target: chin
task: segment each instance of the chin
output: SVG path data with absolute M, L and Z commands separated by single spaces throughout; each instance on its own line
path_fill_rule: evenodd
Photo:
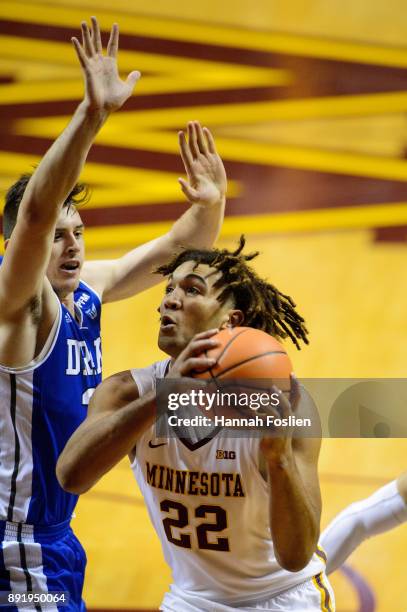
M 59 298 L 63 299 L 73 292 L 78 288 L 80 280 L 79 277 L 76 279 L 72 279 L 68 281 L 62 282 L 54 282 L 56 283 L 51 282 L 52 287 Z
M 172 338 L 159 335 L 158 340 L 158 346 L 160 350 L 161 350 L 171 357 L 176 358 L 180 353 L 182 349 L 179 346 L 175 338 Z

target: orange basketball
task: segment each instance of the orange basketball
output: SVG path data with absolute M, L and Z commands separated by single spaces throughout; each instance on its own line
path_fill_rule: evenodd
M 291 362 L 283 346 L 274 338 L 265 332 L 260 330 L 248 327 L 225 328 L 212 338 L 222 343 L 219 347 L 206 351 L 206 355 L 217 359 L 217 363 L 210 369 L 204 372 L 195 374 L 196 378 L 209 379 L 272 379 L 283 390 L 288 390 L 290 386 L 289 377 L 293 370 Z

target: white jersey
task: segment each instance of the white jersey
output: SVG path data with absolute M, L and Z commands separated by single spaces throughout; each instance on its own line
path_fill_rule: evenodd
M 194 444 L 190 440 L 174 437 L 156 438 L 154 425 L 146 431 L 137 442 L 136 455 L 132 468 L 146 503 L 151 520 L 161 541 L 165 558 L 172 570 L 174 584 L 181 590 L 212 601 L 237 604 L 265 599 L 293 587 L 324 571 L 323 551 L 318 551 L 304 569 L 298 572 L 285 571 L 278 563 L 275 556 L 269 523 L 269 487 L 259 470 L 259 438 L 232 438 L 222 429 L 212 438 L 202 439 Z M 156 379 L 164 377 L 168 359 L 144 369 L 133 370 L 132 374 L 141 396 L 154 387 Z

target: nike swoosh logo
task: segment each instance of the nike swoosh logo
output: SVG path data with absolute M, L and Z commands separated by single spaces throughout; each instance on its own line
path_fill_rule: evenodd
M 159 447 L 168 444 L 165 442 L 163 443 L 153 444 L 151 440 L 150 439 L 148 446 L 151 448 L 157 448 Z

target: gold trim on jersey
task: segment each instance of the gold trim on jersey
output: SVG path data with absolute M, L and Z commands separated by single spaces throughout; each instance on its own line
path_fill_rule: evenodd
M 324 583 L 323 580 L 324 573 L 322 572 L 312 577 L 312 581 L 315 586 L 319 592 L 321 597 L 321 612 L 334 612 L 332 605 L 330 594 L 328 589 Z
M 319 544 L 318 544 L 315 554 L 323 561 L 326 566 L 327 563 L 327 555 L 325 551 L 321 545 Z

